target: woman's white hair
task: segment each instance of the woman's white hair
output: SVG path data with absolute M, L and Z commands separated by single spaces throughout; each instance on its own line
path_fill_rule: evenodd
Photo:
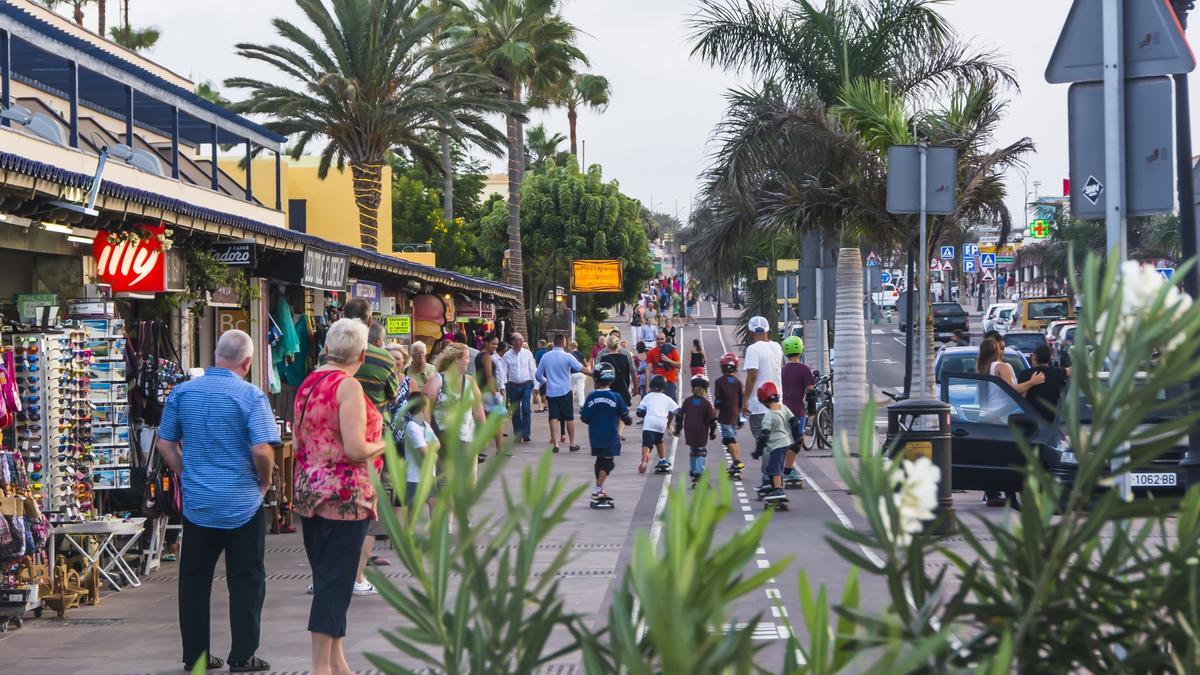
M 328 360 L 341 364 L 355 363 L 367 348 L 368 342 L 368 326 L 356 319 L 343 318 L 333 323 L 328 331 L 325 342 L 325 350 Z
M 413 342 L 410 348 L 410 352 L 414 354 L 420 352 L 418 353 L 427 354 L 428 352 L 428 347 L 425 342 L 419 340 L 414 342 Z

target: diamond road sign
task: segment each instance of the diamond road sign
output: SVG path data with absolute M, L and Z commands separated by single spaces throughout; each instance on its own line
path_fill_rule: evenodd
M 986 270 L 994 269 L 996 266 L 996 254 L 992 253 L 984 253 L 980 255 L 980 267 Z
M 940 259 L 947 260 L 955 258 L 955 248 L 951 244 L 946 246 L 940 246 Z
M 1125 78 L 1135 78 L 1191 72 L 1197 65 L 1183 30 L 1166 0 L 1127 0 L 1122 3 L 1122 48 Z M 1074 0 L 1046 70 L 1046 81 L 1053 84 L 1102 81 L 1104 66 L 1102 37 L 1103 33 L 1102 0 Z

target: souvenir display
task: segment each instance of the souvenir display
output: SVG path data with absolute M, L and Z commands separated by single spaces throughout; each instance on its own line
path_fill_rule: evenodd
M 80 321 L 81 329 L 86 336 L 91 356 L 88 372 L 90 383 L 89 400 L 92 411 L 91 434 L 94 490 L 128 489 L 131 485 L 131 471 L 133 464 L 131 455 L 129 388 L 127 374 L 126 340 L 124 334 L 124 321 L 119 319 L 86 319 Z

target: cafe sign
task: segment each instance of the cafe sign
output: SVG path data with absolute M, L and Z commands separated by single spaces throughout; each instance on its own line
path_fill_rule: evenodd
M 360 298 L 369 302 L 373 312 L 381 312 L 382 285 L 378 283 L 356 280 L 350 286 L 350 294 L 352 298 Z
M 166 257 L 163 245 L 165 225 L 142 225 L 143 233 L 150 236 L 135 237 L 103 231 L 98 232 L 93 241 L 93 255 L 96 261 L 98 277 L 102 283 L 109 285 L 114 293 L 125 292 L 155 293 L 166 291 Z
M 456 303 L 456 320 L 476 319 L 487 320 L 494 320 L 496 315 L 494 303 L 488 303 L 470 300 L 461 300 Z
M 302 286 L 319 290 L 332 291 L 344 291 L 347 285 L 348 277 L 349 257 L 347 256 L 307 246 L 304 250 L 301 282 Z
M 245 239 L 237 241 L 221 242 L 213 244 L 210 251 L 215 260 L 229 267 L 242 268 L 250 268 L 255 266 L 256 260 L 256 245 L 254 239 Z

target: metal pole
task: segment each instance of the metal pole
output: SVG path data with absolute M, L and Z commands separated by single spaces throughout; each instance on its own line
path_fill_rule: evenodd
M 723 282 L 718 282 L 716 290 L 716 313 L 715 324 L 719 326 L 724 324 L 723 323 L 721 304 L 721 293 Z
M 824 234 L 822 230 L 819 234 L 818 257 L 815 280 L 815 290 L 816 294 L 815 311 L 817 330 L 817 365 L 817 370 L 825 371 L 825 338 L 823 304 L 823 272 L 824 250 Z
M 871 327 L 872 323 L 872 315 L 873 267 L 869 266 L 865 269 L 866 277 L 866 294 L 864 300 L 864 326 L 866 341 L 866 356 L 867 388 L 873 401 L 874 397 L 872 386 L 872 364 L 871 351 L 872 331 Z
M 576 340 L 576 295 L 572 294 L 571 297 L 571 317 L 570 338 L 571 342 Z
M 919 282 L 918 300 L 919 304 L 919 358 L 918 362 L 919 372 L 919 395 L 922 399 L 928 397 L 927 380 L 927 305 L 929 272 L 926 219 L 927 163 L 927 144 L 923 142 L 917 144 L 920 162 L 919 230 L 919 266 L 917 271 Z
M 913 288 L 915 277 L 912 245 L 910 240 L 907 249 L 905 293 L 905 366 L 904 391 L 906 399 L 912 399 L 913 352 L 912 348 L 914 309 L 914 299 Z
M 1107 252 L 1110 256 L 1116 253 L 1119 262 L 1128 258 L 1126 230 L 1125 186 L 1124 83 L 1124 73 L 1122 47 L 1123 25 L 1123 0 L 1102 0 L 1102 38 L 1104 69 L 1104 111 L 1106 147 L 1105 156 L 1105 176 L 1108 184 L 1105 189 L 1107 210 L 1106 215 Z

